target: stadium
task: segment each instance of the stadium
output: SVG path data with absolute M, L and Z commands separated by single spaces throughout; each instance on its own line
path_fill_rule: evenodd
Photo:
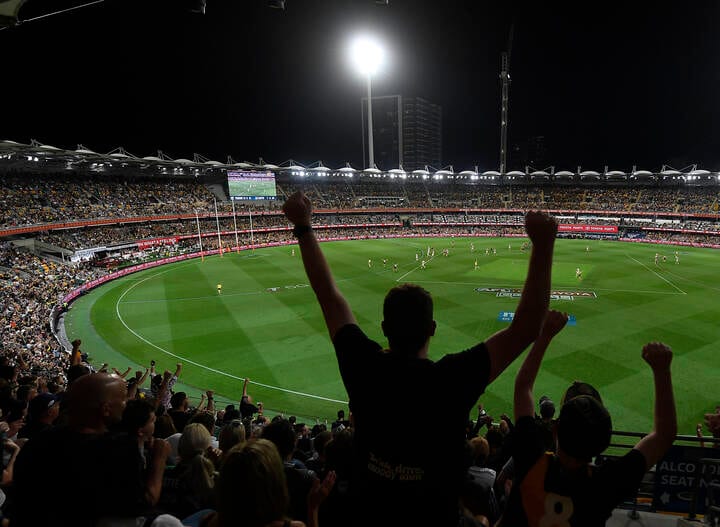
M 133 468 L 115 486 L 93 489 L 93 482 L 112 480 L 111 458 L 124 467 L 137 465 L 136 435 L 140 440 L 143 507 L 122 498 L 82 513 L 82 525 L 103 517 L 113 525 L 140 518 L 152 526 L 171 514 L 175 525 L 201 525 L 198 513 L 228 514 L 221 504 L 224 468 L 267 438 L 285 466 L 283 510 L 259 526 L 291 518 L 326 525 L 344 524 L 357 453 L 351 446 L 357 425 L 341 351 L 308 258 L 307 235 L 282 209 L 302 192 L 312 204 L 311 231 L 358 326 L 389 355 L 396 354 L 384 328 L 383 302 L 390 289 L 412 282 L 430 293 L 435 307 L 427 357 L 434 364 L 517 326 L 537 252 L 529 211 L 541 211 L 557 223 L 548 306 L 569 316 L 549 346 L 533 388 L 533 417 L 540 424 L 551 406 L 556 423 L 569 386 L 586 383 L 601 393 L 600 405 L 612 418 L 612 439 L 592 456 L 595 468 L 609 467 L 663 428 L 657 401 L 669 401 L 678 424 L 672 440 L 613 510 L 608 526 L 643 519 L 650 525 L 683 525 L 717 519 L 717 478 L 720 417 L 717 395 L 720 301 L 717 274 L 720 239 L 720 173 L 708 164 L 670 157 L 657 166 L 635 164 L 629 169 L 596 162 L 539 167 L 534 159 L 507 159 L 507 90 L 501 108 L 500 163 L 417 164 L 397 162 L 386 162 L 384 145 L 373 152 L 372 95 L 361 101 L 363 159 L 325 163 L 302 151 L 283 162 L 218 160 L 196 153 L 176 158 L 155 147 L 157 155 L 135 156 L 133 146 L 106 149 L 67 134 L 58 146 L 16 136 L 0 141 L 2 336 L 0 403 L 6 454 L 2 486 L 11 523 L 34 525 L 44 513 L 28 506 L 33 472 L 64 471 L 91 449 L 75 436 L 66 444 L 65 430 L 78 433 L 79 407 L 96 417 L 82 432 L 104 438 L 73 482 L 84 496 L 123 496 L 135 477 Z M 525 353 L 509 363 L 462 415 L 453 386 L 420 385 L 428 415 L 404 395 L 375 404 L 384 444 L 412 451 L 409 437 L 426 432 L 444 447 L 458 419 L 467 421 L 465 436 L 472 460 L 468 474 L 481 467 L 491 472 L 490 494 L 462 487 L 463 525 L 493 525 L 513 503 L 503 478 L 512 478 L 518 380 L 525 374 Z M 644 347 L 658 341 L 672 349 L 672 385 L 663 391 Z M 312 510 L 313 483 L 293 483 L 293 470 L 305 468 L 325 491 Z M 122 388 L 122 409 L 90 377 Z M 359 384 L 383 386 L 379 372 L 363 370 Z M 403 505 L 429 497 L 414 490 L 399 495 Z M 276 435 L 283 426 L 292 431 L 288 454 Z M 187 454 L 191 434 L 202 428 L 202 446 Z M 509 64 L 501 63 L 501 90 L 509 88 Z M 189 469 L 189 458 L 203 462 L 202 477 Z M 248 487 L 236 480 L 237 489 L 259 488 L 268 481 L 261 478 Z M 330 159 L 342 159 L 344 148 L 323 153 Z M 432 507 L 418 502 L 408 518 Z M 61 491 L 48 510 L 62 510 Z M 374 497 L 394 488 L 381 483 Z M 134 140 L 115 133 L 115 141 Z

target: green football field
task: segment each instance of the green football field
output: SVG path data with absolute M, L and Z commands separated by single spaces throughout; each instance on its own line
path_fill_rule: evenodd
M 159 369 L 174 369 L 176 361 L 185 364 L 181 380 L 189 392 L 213 388 L 223 404 L 239 399 L 243 377 L 251 378 L 250 394 L 270 411 L 293 414 L 314 423 L 315 418 L 333 420 L 338 409 L 347 407 L 347 398 L 319 308 L 307 281 L 297 249 L 293 257 L 289 246 L 187 261 L 130 275 L 103 286 L 74 302 L 65 322 L 69 337 L 83 339 L 83 348 L 97 364 L 105 361 L 121 370 L 157 361 Z M 641 346 L 656 339 L 674 348 L 673 375 L 681 434 L 694 434 L 695 424 L 718 403 L 717 380 L 720 376 L 720 281 L 716 278 L 720 253 L 714 250 L 602 241 L 557 240 L 552 287 L 561 296 L 550 304 L 575 316 L 576 324 L 565 328 L 548 351 L 536 384 L 536 398 L 546 394 L 557 402 L 568 383 L 578 378 L 597 386 L 611 412 L 616 430 L 647 431 L 651 428 L 653 392 L 651 371 L 641 358 Z M 438 329 L 429 349 L 432 359 L 469 347 L 509 324 L 498 320 L 500 313 L 514 311 L 527 268 L 528 254 L 520 251 L 521 239 L 454 239 L 432 238 L 331 242 L 321 244 L 343 293 L 348 299 L 361 326 L 369 336 L 386 345 L 380 329 L 383 298 L 388 289 L 402 282 L 418 283 L 433 293 Z M 489 387 L 481 399 L 490 414 L 512 413 L 512 386 L 519 359 Z M 431 245 L 437 253 L 421 271 L 414 253 Z M 386 408 L 388 415 L 401 417 L 403 408 Z M 665 263 L 654 264 L 655 252 L 668 256 Z M 485 256 L 485 247 L 494 247 L 498 254 Z M 428 386 L 428 397 L 443 397 Z M 448 258 L 441 255 L 442 248 L 451 248 Z M 679 250 L 680 263 L 675 265 L 674 250 Z M 582 279 L 575 278 L 578 266 L 582 271 Z M 222 283 L 222 295 L 217 294 L 217 284 Z

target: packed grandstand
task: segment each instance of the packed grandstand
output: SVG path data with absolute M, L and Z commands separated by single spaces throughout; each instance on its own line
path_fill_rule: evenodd
M 127 165 L 107 172 L 96 166 L 107 161 L 79 162 L 78 158 L 45 149 L 49 167 L 38 171 L 37 146 L 32 153 L 20 145 L 4 144 L 0 154 L 0 199 L 2 203 L 0 263 L 2 366 L 13 375 L 3 381 L 2 413 L 7 416 L 8 436 L 16 437 L 29 401 L 36 392 L 61 393 L 67 381 L 72 344 L 56 320 L 76 295 L 121 270 L 133 270 L 133 266 L 179 256 L 295 243 L 291 225 L 279 208 L 296 190 L 303 190 L 315 205 L 315 229 L 319 240 L 389 238 L 400 236 L 524 236 L 524 212 L 531 209 L 549 210 L 560 222 L 559 237 L 577 237 L 720 248 L 720 187 L 717 174 L 670 171 L 611 178 L 601 174 L 558 176 L 552 173 L 533 176 L 527 171 L 505 176 L 483 176 L 478 171 L 411 174 L 384 172 L 300 170 L 294 163 L 289 167 L 270 167 L 277 175 L 277 201 L 249 205 L 232 204 L 218 164 L 150 160 L 151 170 L 133 170 L 133 160 L 117 157 L 112 162 Z M 341 434 L 350 423 L 340 418 L 334 427 L 323 434 L 322 427 L 298 429 L 297 459 L 323 472 L 311 439 L 322 438 L 322 444 L 334 435 L 338 450 L 347 439 Z M 171 478 L 181 491 L 167 498 L 165 510 L 181 518 L 211 505 L 210 500 L 181 485 L 185 474 L 176 471 Z M 504 431 L 492 430 L 484 443 L 474 441 L 478 458 L 488 458 L 490 467 L 500 473 L 505 461 L 499 454 Z M 240 416 L 233 412 L 212 414 L 211 435 Z M 260 420 L 248 424 L 247 435 L 257 434 L 264 422 Z M 479 419 L 468 437 L 477 436 L 483 419 Z M 243 169 L 269 169 L 268 165 L 246 165 Z M 162 390 L 169 396 L 172 386 L 167 378 Z M 10 394 L 11 381 L 24 388 Z M 331 526 L 341 517 L 326 513 Z

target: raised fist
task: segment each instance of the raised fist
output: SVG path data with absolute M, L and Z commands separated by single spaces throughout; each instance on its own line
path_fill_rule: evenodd
M 557 232 L 558 227 L 555 218 L 539 211 L 527 211 L 525 218 L 525 229 L 533 245 L 545 245 L 553 243 Z
M 303 226 L 310 225 L 310 218 L 312 211 L 312 206 L 308 197 L 301 191 L 297 191 L 286 200 L 282 208 L 283 211 L 290 222 L 297 226 Z
M 645 345 L 642 350 L 642 357 L 650 366 L 655 371 L 659 371 L 669 369 L 672 358 L 672 352 L 670 347 L 660 342 L 652 342 Z
M 565 326 L 568 320 L 568 314 L 554 310 L 549 310 L 545 319 L 541 332 L 546 337 L 552 338 L 560 332 Z

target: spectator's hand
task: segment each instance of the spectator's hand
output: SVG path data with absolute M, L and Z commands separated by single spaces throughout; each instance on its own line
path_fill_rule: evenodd
M 297 191 L 286 200 L 282 208 L 283 211 L 290 222 L 297 226 L 303 226 L 310 225 L 311 221 L 312 206 L 308 197 L 301 191 Z
M 77 350 L 80 346 L 82 342 L 81 339 L 76 339 L 72 341 L 72 343 L 73 349 Z
M 702 428 L 702 423 L 698 423 L 696 426 L 696 433 L 697 437 L 701 438 L 703 437 Z
M 645 345 L 642 350 L 642 357 L 650 366 L 654 372 L 664 371 L 670 368 L 672 357 L 672 352 L 670 347 L 660 342 L 652 342 Z
M 533 244 L 537 246 L 541 246 L 548 245 L 553 243 L 556 235 L 558 226 L 555 218 L 539 211 L 528 211 L 525 217 L 525 228 L 528 235 Z
M 315 479 L 307 497 L 308 503 L 308 508 L 312 510 L 317 510 L 322 503 L 329 495 L 336 481 L 336 475 L 335 471 L 329 471 L 322 482 L 318 478 Z
M 163 439 L 157 438 L 153 438 L 149 445 L 149 449 L 151 456 L 151 458 L 155 459 L 159 457 L 162 458 L 167 458 L 171 450 L 171 447 L 169 442 Z
M 551 339 L 563 329 L 567 323 L 568 319 L 568 314 L 554 310 L 549 310 L 547 314 L 541 331 L 541 335 L 550 339 Z
M 24 419 L 19 419 L 10 423 L 9 422 L 10 427 L 8 432 L 8 436 L 13 437 L 26 425 Z
M 217 448 L 211 446 L 207 448 L 205 453 L 207 458 L 211 460 L 214 464 L 218 464 L 222 456 L 222 451 L 218 448 Z
M 205 393 L 208 399 L 209 399 L 213 398 L 214 394 L 214 391 L 212 390 L 207 390 Z
M 8 440 L 5 440 L 3 445 L 4 449 L 12 454 L 13 453 L 17 453 L 20 449 L 21 448 L 18 444 L 11 440 L 7 439 Z
M 0 433 L 7 433 L 9 430 L 10 429 L 8 423 L 5 421 L 1 421 L 0 424 Z

